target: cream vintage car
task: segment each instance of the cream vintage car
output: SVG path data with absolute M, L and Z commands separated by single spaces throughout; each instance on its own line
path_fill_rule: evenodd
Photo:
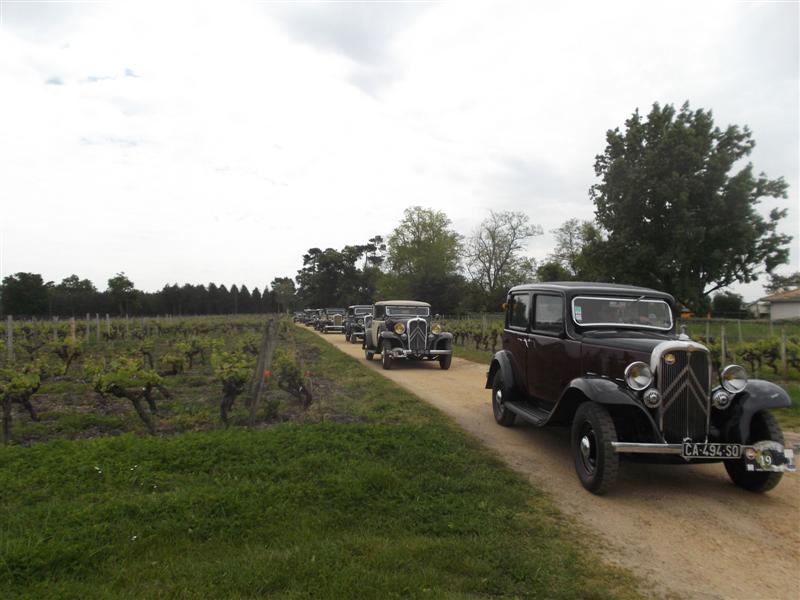
M 430 303 L 406 300 L 393 300 L 375 303 L 372 316 L 367 318 L 365 324 L 365 338 L 363 346 L 367 360 L 372 360 L 375 354 L 381 354 L 383 369 L 390 369 L 395 359 L 424 360 L 438 360 L 442 369 L 449 369 L 452 359 L 452 333 L 442 331 L 442 326 L 432 318 Z

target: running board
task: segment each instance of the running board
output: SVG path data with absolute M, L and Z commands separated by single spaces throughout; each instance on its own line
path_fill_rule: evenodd
M 551 413 L 547 411 L 531 406 L 524 406 L 506 401 L 503 406 L 518 416 L 530 422 L 535 425 L 544 425 L 548 420 Z

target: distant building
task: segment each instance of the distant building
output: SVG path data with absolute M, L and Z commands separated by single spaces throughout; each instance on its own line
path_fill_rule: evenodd
M 769 307 L 769 317 L 771 321 L 790 319 L 800 319 L 800 288 L 792 290 L 786 291 L 774 294 L 760 299 L 759 302 L 767 303 Z
M 762 300 L 758 300 L 747 305 L 747 309 L 754 318 L 759 319 L 768 319 L 770 316 L 770 307 L 769 303 Z

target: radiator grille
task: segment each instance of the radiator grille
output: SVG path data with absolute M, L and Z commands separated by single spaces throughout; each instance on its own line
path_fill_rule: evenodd
M 338 314 L 337 314 L 333 316 L 333 321 L 334 325 L 338 327 L 342 325 L 343 317 L 342 315 Z
M 407 324 L 408 336 L 409 350 L 420 353 L 425 352 L 426 348 L 427 334 L 427 322 L 423 319 L 410 319 Z
M 694 441 L 703 441 L 706 437 L 708 428 L 710 405 L 710 384 L 709 359 L 707 352 L 700 351 L 688 352 L 684 350 L 664 352 L 660 360 L 658 375 L 658 386 L 663 398 L 660 418 L 663 435 L 668 443 L 679 443 L 688 437 Z M 675 360 L 667 360 L 670 356 Z

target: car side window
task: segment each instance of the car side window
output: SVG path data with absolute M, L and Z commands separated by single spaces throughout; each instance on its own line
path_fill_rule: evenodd
M 534 330 L 557 333 L 561 332 L 564 326 L 563 307 L 563 300 L 560 296 L 544 295 L 537 295 L 535 298 L 534 325 Z
M 511 296 L 509 304 L 509 316 L 508 318 L 509 326 L 516 329 L 528 329 L 530 313 L 530 295 L 526 294 L 517 294 Z

